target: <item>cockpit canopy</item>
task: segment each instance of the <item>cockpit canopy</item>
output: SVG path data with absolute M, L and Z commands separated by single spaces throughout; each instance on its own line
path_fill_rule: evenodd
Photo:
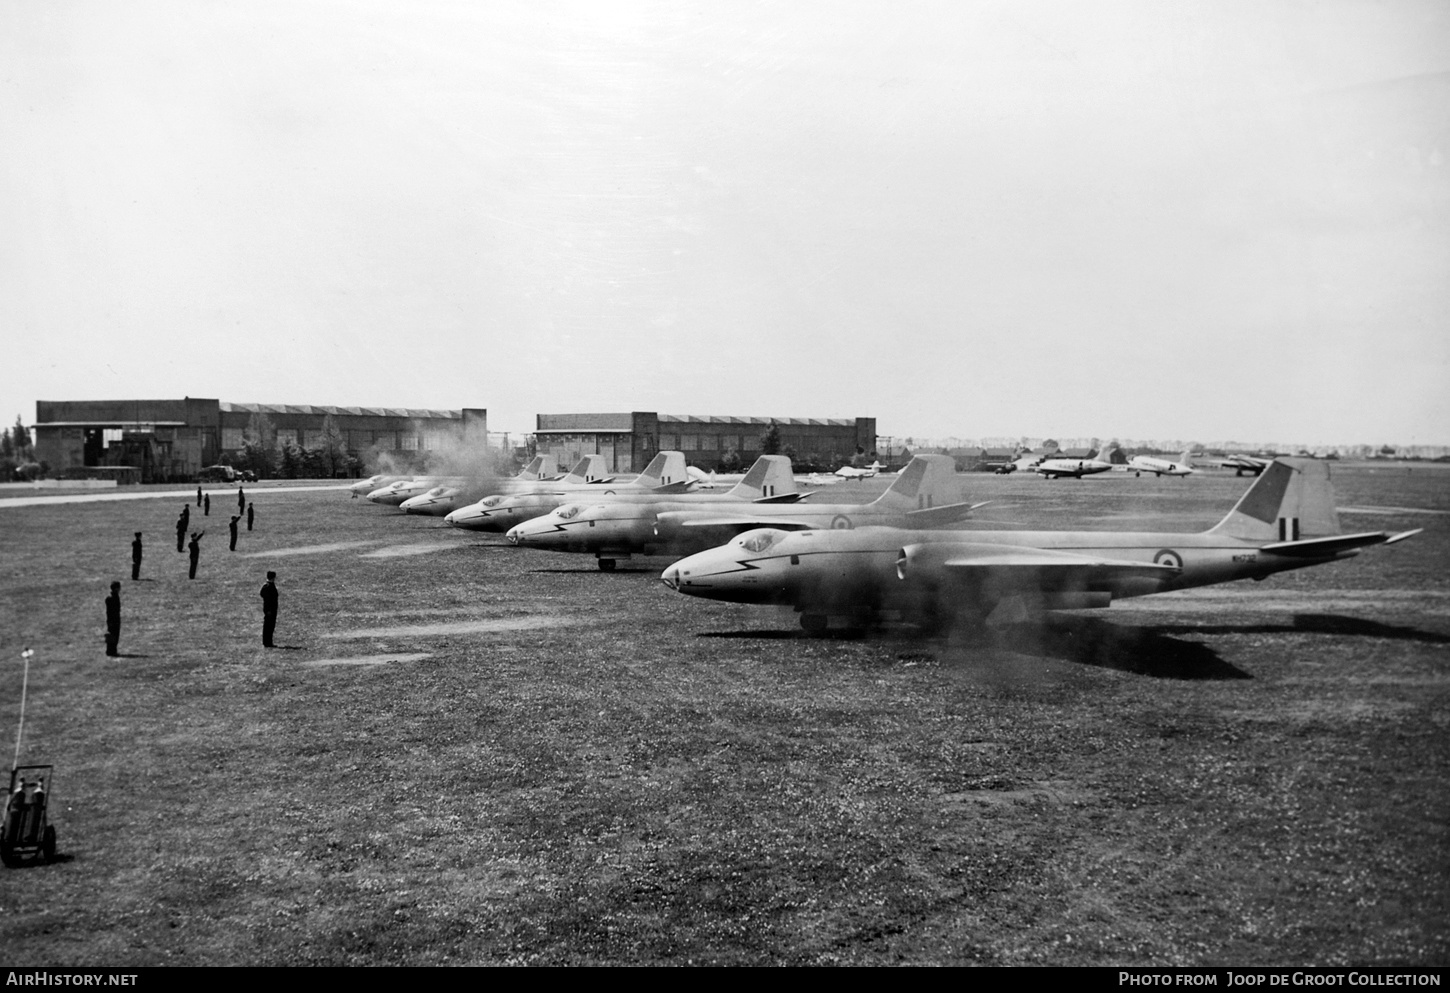
M 480 505 L 487 507 L 494 507 L 502 501 L 503 497 L 498 495 L 488 496 L 480 501 Z
M 775 529 L 758 529 L 746 533 L 737 539 L 737 543 L 744 549 L 751 552 L 760 552 L 765 551 L 785 537 L 787 532 Z
M 569 520 L 577 516 L 583 510 L 582 505 L 572 504 L 558 508 L 556 514 L 560 519 Z

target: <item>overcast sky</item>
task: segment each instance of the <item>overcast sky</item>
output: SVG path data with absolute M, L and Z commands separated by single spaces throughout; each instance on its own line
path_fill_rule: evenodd
M 616 411 L 876 418 L 882 434 L 1283 440 L 1310 443 L 1450 443 L 1450 5 L 1443 0 L 1227 2 L 660 2 L 85 2 L 0 0 L 0 323 L 3 333 L 0 421 L 34 420 L 36 400 L 203 396 L 245 402 L 488 408 L 494 430 L 532 430 L 535 412 Z

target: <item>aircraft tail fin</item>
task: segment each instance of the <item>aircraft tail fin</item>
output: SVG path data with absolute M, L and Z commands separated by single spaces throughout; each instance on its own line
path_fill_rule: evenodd
M 607 475 L 605 460 L 601 454 L 584 455 L 565 477 L 563 481 L 572 484 L 590 483 Z
M 781 455 L 762 455 L 754 463 L 741 481 L 728 492 L 730 496 L 742 499 L 757 500 L 763 497 L 772 497 L 795 492 L 796 488 L 792 465 L 789 457 Z
M 536 480 L 557 474 L 557 461 L 554 455 L 537 455 L 518 473 L 518 478 L 526 480 Z
M 1178 456 L 1177 463 L 1182 467 L 1188 469 L 1193 468 L 1192 459 L 1192 449 L 1186 449 Z
M 949 455 L 918 455 L 911 460 L 893 483 L 873 504 L 880 507 L 908 511 L 959 503 L 960 499 L 959 486 L 956 477 L 955 460 Z
M 648 488 L 654 488 L 689 481 L 683 452 L 677 451 L 659 451 L 636 479 L 636 485 Z
M 1310 459 L 1284 458 L 1274 460 L 1255 480 L 1228 515 L 1209 532 L 1251 541 L 1286 542 L 1341 534 L 1328 463 Z

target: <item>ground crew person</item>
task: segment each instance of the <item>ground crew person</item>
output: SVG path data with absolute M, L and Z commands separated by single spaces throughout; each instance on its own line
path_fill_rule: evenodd
M 189 579 L 195 580 L 199 559 L 199 543 L 201 538 L 205 532 L 193 532 L 188 546 L 190 557 Z
M 188 515 L 184 512 L 179 517 L 176 526 L 176 538 L 177 550 L 179 553 L 184 551 L 186 533 L 188 526 Z
M 197 505 L 201 507 L 203 497 L 201 485 L 197 487 Z
M 120 582 L 112 582 L 110 586 L 110 595 L 105 600 L 107 625 L 106 644 L 105 654 L 110 657 L 119 656 L 118 645 L 121 629 L 121 604 L 119 594 Z
M 246 511 L 247 525 L 247 529 L 249 532 L 253 530 L 254 510 L 254 503 L 248 502 Z
M 263 629 L 262 638 L 264 647 L 274 647 L 273 641 L 278 605 L 278 593 L 274 583 L 276 575 L 275 571 L 268 571 L 265 584 L 261 587 L 260 594 L 263 604 Z
M 233 515 L 230 520 L 229 529 L 230 535 L 229 550 L 235 552 L 238 535 L 238 523 L 241 519 L 239 515 Z
M 131 546 L 132 550 L 132 580 L 135 581 L 139 580 L 139 575 L 143 554 L 142 532 L 136 532 Z
M 246 502 L 243 489 L 240 485 L 238 491 L 238 499 L 239 513 L 243 512 L 246 507 Z
M 209 494 L 206 494 L 203 499 L 203 504 L 204 516 L 209 516 L 210 502 Z

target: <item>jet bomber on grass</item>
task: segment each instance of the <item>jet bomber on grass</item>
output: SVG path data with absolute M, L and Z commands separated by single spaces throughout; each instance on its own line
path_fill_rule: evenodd
M 547 513 L 567 502 L 582 497 L 612 497 L 618 494 L 652 492 L 684 492 L 689 485 L 683 452 L 661 450 L 637 476 L 613 486 L 614 478 L 603 475 L 603 456 L 587 455 L 566 479 L 492 494 L 446 515 L 445 522 L 459 529 L 503 533 L 514 525 Z M 584 469 L 586 462 L 597 468 Z
M 815 503 L 807 496 L 787 503 L 778 498 L 745 503 L 701 505 L 700 498 L 658 498 L 593 505 L 574 503 L 510 529 L 507 537 L 516 544 L 561 551 L 592 552 L 599 558 L 602 569 L 612 567 L 604 563 L 638 554 L 684 554 L 708 548 L 739 532 L 765 526 L 788 530 L 825 528 L 846 529 L 868 524 L 923 528 L 947 526 L 964 520 L 975 505 L 961 502 L 953 458 L 937 454 L 915 457 L 880 497 L 867 504 Z
M 1108 607 L 1113 600 L 1270 575 L 1351 557 L 1364 547 L 1398 542 L 1419 532 L 1342 534 L 1326 462 L 1286 457 L 1272 462 L 1219 525 L 1200 533 L 1073 531 L 913 531 L 874 527 L 848 531 L 759 529 L 745 533 L 728 544 L 687 557 L 663 571 L 665 585 L 687 595 L 734 602 L 793 605 L 807 631 L 822 632 L 834 623 L 855 629 L 893 616 L 931 628 L 953 621 L 1014 620 L 1036 610 Z

